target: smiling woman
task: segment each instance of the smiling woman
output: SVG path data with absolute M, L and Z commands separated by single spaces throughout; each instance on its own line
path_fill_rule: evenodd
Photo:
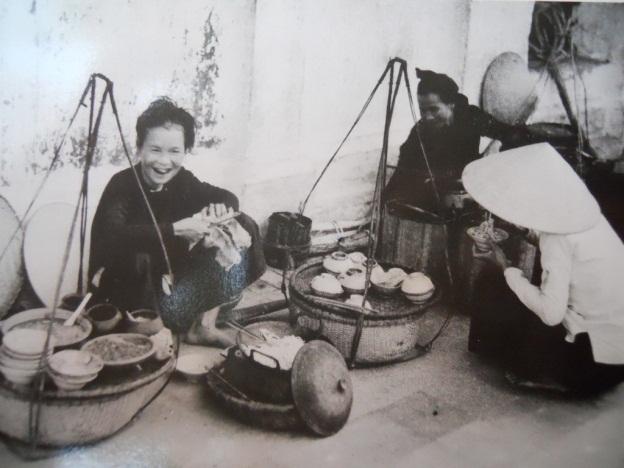
M 261 276 L 265 268 L 256 222 L 242 213 L 232 216 L 239 209 L 238 198 L 229 191 L 198 180 L 183 164 L 195 141 L 195 121 L 190 114 L 165 97 L 152 103 L 136 122 L 138 164 L 114 175 L 105 189 L 93 221 L 89 273 L 90 283 L 100 301 L 111 302 L 122 310 L 149 308 L 159 311 L 165 324 L 174 331 L 187 333 L 187 339 L 195 343 L 229 345 L 227 336 L 215 328 L 215 322 L 221 306 L 240 296 L 243 289 Z M 173 273 L 172 287 L 163 289 L 162 278 L 166 273 Z M 156 228 L 141 192 L 142 188 L 156 220 Z

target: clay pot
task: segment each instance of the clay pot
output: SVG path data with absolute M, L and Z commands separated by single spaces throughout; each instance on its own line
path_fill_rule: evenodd
M 139 309 L 134 311 L 126 313 L 126 328 L 129 333 L 138 333 L 146 335 L 154 335 L 164 328 L 164 325 L 158 313 L 150 309 Z
M 97 304 L 87 310 L 87 316 L 91 321 L 94 327 L 98 333 L 106 333 L 111 331 L 118 325 L 122 318 L 122 316 L 118 308 L 111 304 Z

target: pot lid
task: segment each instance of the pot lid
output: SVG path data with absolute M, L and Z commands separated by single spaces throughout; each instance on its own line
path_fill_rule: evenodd
M 353 398 L 352 384 L 346 364 L 342 356 L 333 346 L 326 342 L 318 340 L 307 342 L 298 352 L 293 363 L 291 378 L 291 384 L 294 403 L 301 417 L 308 428 L 318 435 L 327 436 L 335 433 L 343 427 L 348 419 L 351 409 Z

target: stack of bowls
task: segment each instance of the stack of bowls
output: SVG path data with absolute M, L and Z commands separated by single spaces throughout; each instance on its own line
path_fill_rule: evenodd
M 36 374 L 41 370 L 40 363 L 46 361 L 41 359 L 45 344 L 47 334 L 45 330 L 27 329 L 14 329 L 5 334 L 0 351 L 0 371 L 8 381 L 18 385 L 29 385 L 33 380 Z M 50 337 L 48 352 L 49 355 L 54 345 L 53 337 Z
M 66 350 L 53 354 L 48 361 L 48 373 L 58 388 L 62 390 L 79 390 L 87 384 L 95 379 L 104 366 L 102 359 L 87 351 L 83 350 Z

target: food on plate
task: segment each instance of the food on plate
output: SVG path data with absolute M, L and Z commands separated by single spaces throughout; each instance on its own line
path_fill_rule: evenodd
M 114 334 L 103 336 L 90 341 L 84 345 L 82 349 L 88 351 L 101 358 L 107 364 L 123 363 L 128 361 L 132 362 L 150 355 L 154 348 L 154 344 L 149 338 L 142 335 L 132 334 Z
M 328 273 L 321 273 L 321 274 L 313 278 L 311 283 L 311 287 L 315 293 L 320 295 L 331 296 L 340 296 L 343 292 L 343 288 L 342 286 L 336 277 Z

